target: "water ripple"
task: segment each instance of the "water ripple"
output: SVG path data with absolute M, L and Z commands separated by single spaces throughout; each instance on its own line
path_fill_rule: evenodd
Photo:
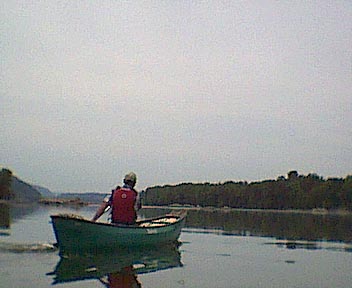
M 57 251 L 57 247 L 55 245 L 48 243 L 38 243 L 26 244 L 18 243 L 0 242 L 0 250 L 1 252 L 22 253 L 42 253 L 53 252 Z

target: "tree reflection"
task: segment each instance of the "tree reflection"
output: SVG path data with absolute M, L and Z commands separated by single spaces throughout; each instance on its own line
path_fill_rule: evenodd
M 8 204 L 6 203 L 0 203 L 0 228 L 4 228 L 6 229 L 10 228 L 10 209 Z
M 208 211 L 204 210 L 189 210 L 185 227 L 191 228 L 212 229 L 218 229 L 222 233 L 230 235 L 263 236 L 274 237 L 280 239 L 315 241 L 332 241 L 352 243 L 352 215 L 318 215 L 306 213 L 268 212 L 255 210 L 253 211 L 249 210 L 239 211 L 230 210 L 226 212 L 219 210 Z
M 210 230 L 214 230 L 224 235 L 276 237 L 278 239 L 316 241 L 328 241 L 352 243 L 352 214 L 350 213 L 340 215 L 331 213 L 325 214 L 317 214 L 306 212 L 290 211 L 257 210 L 253 209 L 221 209 L 203 208 L 199 209 L 188 209 L 185 229 L 190 228 Z M 146 218 L 155 216 L 167 213 L 171 209 L 156 209 L 142 209 L 142 216 Z

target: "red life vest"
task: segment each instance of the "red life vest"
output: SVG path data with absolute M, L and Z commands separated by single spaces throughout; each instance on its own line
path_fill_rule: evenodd
M 127 188 L 119 188 L 113 192 L 112 199 L 112 223 L 134 224 L 137 218 L 137 215 L 135 210 L 135 206 L 137 198 L 137 192 L 131 189 Z

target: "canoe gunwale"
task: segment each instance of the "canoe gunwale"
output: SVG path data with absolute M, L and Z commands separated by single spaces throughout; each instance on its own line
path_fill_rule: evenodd
M 115 227 L 121 229 L 146 229 L 146 227 L 139 226 L 140 224 L 147 223 L 151 223 L 154 221 L 167 218 L 175 218 L 178 220 L 172 223 L 164 223 L 166 224 L 159 227 L 153 227 L 156 229 L 165 227 L 169 226 L 178 225 L 180 221 L 182 221 L 186 216 L 187 212 L 183 210 L 179 212 L 181 213 L 169 214 L 160 216 L 152 218 L 146 219 L 141 220 L 136 222 L 136 224 L 130 224 L 132 225 L 124 224 L 119 224 L 100 222 L 94 222 L 90 220 L 82 218 L 78 218 L 70 217 L 66 215 L 52 215 L 50 216 L 52 220 L 58 219 L 77 222 L 83 222 L 88 224 L 105 226 L 108 227 L 113 228 Z

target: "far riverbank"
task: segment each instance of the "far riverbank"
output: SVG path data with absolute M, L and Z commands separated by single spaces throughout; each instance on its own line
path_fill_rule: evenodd
M 274 209 L 250 209 L 242 208 L 220 207 L 222 208 L 207 206 L 209 207 L 190 206 L 184 205 L 186 206 L 180 205 L 161 206 L 151 205 L 146 205 L 142 208 L 149 209 L 179 209 L 199 211 L 206 211 L 210 212 L 214 211 L 229 212 L 235 211 L 246 212 L 256 212 L 279 213 L 290 213 L 305 214 L 328 215 L 341 215 L 339 216 L 348 215 L 352 215 L 352 211 L 339 209 L 335 210 L 321 209 L 299 210 L 291 209 L 284 210 Z

